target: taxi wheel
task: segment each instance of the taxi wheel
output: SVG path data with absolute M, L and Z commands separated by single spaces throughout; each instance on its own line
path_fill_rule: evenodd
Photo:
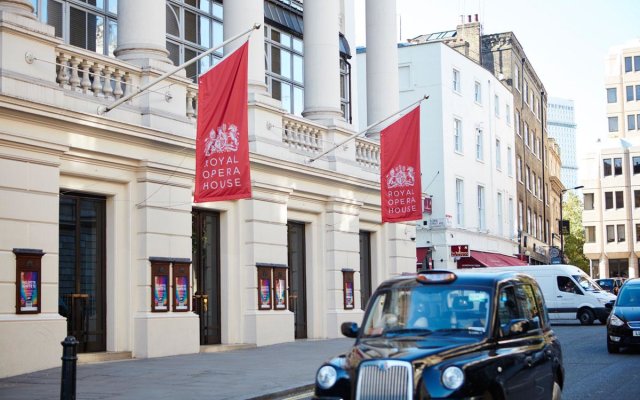
M 552 399 L 555 400 L 560 400 L 562 396 L 562 389 L 557 381 L 554 381 L 552 396 Z
M 590 310 L 586 308 L 580 311 L 579 310 L 578 318 L 581 324 L 584 325 L 592 325 L 594 321 L 595 317 L 593 312 Z

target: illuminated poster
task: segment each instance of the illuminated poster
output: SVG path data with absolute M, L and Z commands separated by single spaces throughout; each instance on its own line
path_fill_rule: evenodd
M 285 281 L 284 279 L 277 279 L 275 283 L 275 308 L 278 309 L 285 309 L 286 307 L 286 303 L 285 292 L 286 288 Z
M 260 288 L 259 286 L 260 296 L 259 304 L 261 309 L 271 309 L 271 298 L 270 283 L 270 279 L 261 278 L 259 280 Z
M 345 282 L 345 308 L 350 309 L 350 308 L 354 308 L 354 303 L 353 286 L 353 282 L 349 281 Z
M 188 284 L 186 276 L 176 276 L 175 279 L 175 303 L 176 301 L 175 308 L 177 310 L 188 310 Z
M 153 297 L 154 305 L 154 310 L 168 310 L 168 299 L 167 292 L 168 276 L 164 275 L 155 275 L 154 278 L 154 290 Z
M 25 312 L 34 311 L 38 310 L 39 293 L 38 292 L 38 272 L 34 271 L 20 271 L 20 311 Z

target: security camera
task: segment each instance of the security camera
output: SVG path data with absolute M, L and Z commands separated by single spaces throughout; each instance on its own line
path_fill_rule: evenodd
M 415 236 L 411 236 L 410 239 L 411 241 L 415 241 L 416 240 Z

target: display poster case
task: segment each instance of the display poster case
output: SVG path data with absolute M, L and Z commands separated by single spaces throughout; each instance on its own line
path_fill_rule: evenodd
M 170 289 L 169 285 L 170 273 L 170 262 L 166 261 L 152 260 L 151 263 L 151 312 L 169 312 L 169 291 Z
M 257 281 L 258 297 L 258 310 L 272 310 L 272 295 L 271 297 L 272 289 L 271 287 L 272 283 L 272 266 L 258 266 L 257 269 L 258 283 Z
M 276 266 L 273 268 L 274 290 L 274 308 L 277 310 L 287 310 L 287 287 L 286 283 L 287 271 L 287 266 Z
M 354 270 L 350 269 L 342 269 L 343 277 L 343 297 L 344 309 L 354 309 L 355 304 L 354 289 Z
M 176 262 L 172 263 L 173 295 L 172 303 L 174 312 L 186 312 L 190 310 L 190 293 L 189 286 L 190 278 L 189 272 L 190 263 L 182 262 Z
M 13 251 L 16 257 L 16 314 L 35 314 L 41 312 L 41 304 L 42 300 L 41 291 L 41 259 L 45 253 L 41 250 L 35 249 L 15 249 L 14 247 Z

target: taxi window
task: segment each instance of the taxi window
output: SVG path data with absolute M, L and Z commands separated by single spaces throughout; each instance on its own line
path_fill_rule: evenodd
M 541 327 L 541 318 L 540 311 L 533 288 L 527 284 L 520 284 L 522 285 L 510 286 L 502 288 L 499 295 L 498 312 L 499 323 L 501 328 L 505 328 L 508 324 L 514 320 L 528 320 L 534 330 Z

